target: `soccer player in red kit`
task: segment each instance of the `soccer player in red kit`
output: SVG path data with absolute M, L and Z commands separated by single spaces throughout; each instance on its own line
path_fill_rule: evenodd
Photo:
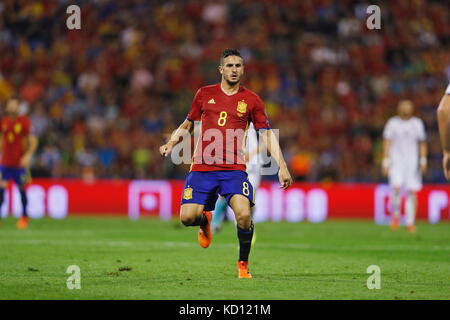
M 13 180 L 19 188 L 23 210 L 23 216 L 17 221 L 17 229 L 24 229 L 28 227 L 27 200 L 25 186 L 28 181 L 28 177 L 26 169 L 28 169 L 31 159 L 37 147 L 37 138 L 31 132 L 31 122 L 29 118 L 24 116 L 19 116 L 19 108 L 20 102 L 18 98 L 13 97 L 7 101 L 6 110 L 7 116 L 1 119 L 1 134 L 0 139 L 2 155 L 0 169 L 0 207 L 3 205 L 5 191 L 9 180 Z
M 205 248 L 210 245 L 212 238 L 210 226 L 212 212 L 219 194 L 224 197 L 234 212 L 237 224 L 237 233 L 239 241 L 239 258 L 237 264 L 239 278 L 252 278 L 247 265 L 250 251 L 254 227 L 251 214 L 251 208 L 254 204 L 254 195 L 253 188 L 247 176 L 244 156 L 243 143 L 248 125 L 252 121 L 256 130 L 262 130 L 262 138 L 268 150 L 279 166 L 279 180 L 282 188 L 287 189 L 293 181 L 288 170 L 277 140 L 270 127 L 263 103 L 257 94 L 240 85 L 241 79 L 244 73 L 244 62 L 238 50 L 228 49 L 221 54 L 219 71 L 222 76 L 221 83 L 202 87 L 198 90 L 195 96 L 186 120 L 179 127 L 166 144 L 160 147 L 160 153 L 165 156 L 169 155 L 175 145 L 180 141 L 180 137 L 187 131 L 192 132 L 194 127 L 194 121 L 201 121 L 201 134 L 195 149 L 191 170 L 186 179 L 185 186 L 181 203 L 180 220 L 186 226 L 199 226 L 198 239 L 201 246 Z

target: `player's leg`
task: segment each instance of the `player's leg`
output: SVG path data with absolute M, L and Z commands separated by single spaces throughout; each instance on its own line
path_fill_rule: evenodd
M 239 258 L 237 263 L 238 267 L 238 274 L 239 278 L 251 278 L 251 275 L 248 269 L 248 260 L 250 252 L 254 230 L 254 226 L 252 221 L 251 208 L 254 204 L 253 201 L 254 195 L 253 188 L 245 172 L 241 171 L 231 171 L 229 172 L 222 172 L 220 179 L 220 192 L 226 199 L 235 214 L 236 222 L 237 234 L 239 242 Z
M 248 264 L 249 256 L 252 244 L 252 240 L 254 232 L 254 227 L 251 214 L 250 202 L 244 195 L 236 194 L 232 196 L 229 202 L 230 206 L 235 214 L 237 226 L 237 234 L 239 242 L 239 258 L 237 263 L 238 265 L 238 274 L 239 278 L 251 278 L 251 275 L 248 269 Z
M 400 187 L 393 186 L 391 191 L 390 200 L 391 210 L 392 214 L 391 227 L 392 230 L 396 230 L 399 228 L 400 224 L 400 215 L 401 195 L 401 191 Z
M 190 172 L 186 179 L 185 186 L 181 203 L 180 218 L 181 222 L 186 226 L 199 226 L 198 239 L 201 246 L 205 248 L 209 246 L 212 240 L 212 234 L 210 228 L 212 216 L 211 210 L 213 210 L 217 198 L 218 182 L 213 172 Z
M 406 223 L 406 227 L 408 231 L 413 233 L 416 231 L 415 224 L 415 220 L 417 209 L 417 193 L 422 187 L 422 177 L 420 171 L 416 168 L 411 171 L 406 182 L 406 186 L 407 192 L 405 206 Z
M 214 232 L 219 231 L 221 223 L 225 215 L 226 215 L 227 203 L 224 197 L 220 197 L 217 201 L 213 216 L 212 223 L 212 227 Z M 250 183 L 253 189 L 256 194 L 256 191 L 259 186 L 261 180 L 261 176 L 259 171 L 253 170 L 255 171 L 249 171 L 247 172 Z M 251 213 L 252 217 L 255 209 L 254 205 L 251 209 Z M 253 236 L 253 245 L 255 238 L 255 233 Z
M 28 174 L 24 168 L 14 169 L 13 179 L 18 187 L 20 195 L 22 206 L 22 215 L 19 219 L 16 225 L 18 229 L 26 229 L 28 226 L 28 200 L 25 187 L 30 180 Z
M 220 196 L 217 201 L 215 207 L 213 215 L 211 224 L 213 232 L 217 232 L 220 231 L 221 224 L 226 213 L 227 205 L 226 200 L 221 196 Z
M 184 226 L 201 226 L 206 224 L 208 222 L 204 220 L 204 215 L 202 214 L 204 209 L 204 205 L 200 204 L 190 203 L 186 203 L 188 204 L 182 204 L 180 210 L 180 220 Z
M 200 204 L 191 203 L 181 204 L 180 213 L 180 221 L 186 226 L 199 226 L 198 237 L 199 245 L 206 249 L 210 244 L 212 240 L 212 234 L 210 228 L 210 224 L 212 217 L 211 211 L 204 211 L 206 205 Z
M 234 194 L 229 201 L 230 206 L 234 212 L 236 220 L 237 228 L 244 231 L 249 230 L 253 224 L 252 220 L 250 202 L 247 197 L 239 194 Z
M 22 217 L 28 218 L 28 201 L 26 191 L 23 185 L 19 187 L 19 192 L 20 194 L 23 211 L 22 212 Z
M 6 168 L 2 166 L 0 166 L 0 210 L 3 205 L 5 198 L 5 191 L 7 187 L 8 183 L 8 174 Z M 2 216 L 1 213 L 1 211 L 0 213 L 0 220 Z
M 5 191 L 7 187 L 7 181 L 1 180 L 0 181 L 0 211 L 2 206 L 3 206 L 5 194 Z M 0 221 L 2 217 L 1 211 L 0 214 Z
M 6 187 L 7 189 L 7 182 L 2 180 L 0 182 L 0 209 L 3 205 L 5 193 Z M 1 215 L 0 213 L 0 217 L 1 219 Z
M 406 222 L 406 227 L 409 232 L 415 232 L 415 218 L 416 214 L 417 202 L 416 192 L 412 191 L 408 191 L 406 198 L 405 206 Z
M 390 187 L 391 185 L 390 203 L 391 215 L 392 213 L 391 228 L 393 230 L 397 230 L 400 225 L 400 220 L 401 198 L 401 187 L 403 183 L 403 177 L 401 168 L 390 168 L 388 177 L 389 183 Z

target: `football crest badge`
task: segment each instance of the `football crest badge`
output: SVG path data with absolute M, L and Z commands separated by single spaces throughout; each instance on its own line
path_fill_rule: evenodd
M 192 199 L 193 191 L 193 189 L 189 187 L 184 190 L 183 199 L 188 200 Z
M 247 109 L 247 104 L 243 101 L 239 101 L 237 105 L 237 111 L 240 113 L 246 113 Z
M 19 134 L 21 132 L 22 128 L 21 124 L 20 123 L 16 123 L 14 127 L 14 130 L 16 134 Z

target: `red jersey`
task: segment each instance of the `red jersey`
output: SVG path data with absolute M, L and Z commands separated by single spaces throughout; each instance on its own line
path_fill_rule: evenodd
M 30 133 L 31 126 L 31 122 L 29 118 L 24 116 L 19 116 L 15 118 L 7 117 L 2 118 L 1 123 L 1 134 L 3 135 L 2 148 L 2 159 L 1 163 L 5 166 L 16 167 L 20 167 L 20 160 L 24 153 L 25 149 L 26 138 Z
M 261 129 L 269 129 L 270 125 L 265 111 L 263 102 L 257 94 L 241 86 L 237 93 L 229 96 L 223 92 L 219 83 L 214 85 L 206 86 L 199 89 L 196 94 L 187 117 L 191 121 L 201 121 L 201 135 L 197 143 L 194 153 L 193 163 L 190 171 L 246 170 L 243 149 L 243 144 L 248 126 L 249 122 L 253 123 L 256 130 Z

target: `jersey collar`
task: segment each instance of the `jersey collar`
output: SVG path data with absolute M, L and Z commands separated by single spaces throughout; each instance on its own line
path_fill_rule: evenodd
M 223 91 L 222 86 L 221 88 L 221 83 L 218 83 L 217 86 L 220 92 L 226 96 L 229 97 L 231 97 L 237 94 L 243 90 L 243 86 L 241 85 L 240 84 L 238 90 L 234 93 L 230 95 L 229 95 Z

